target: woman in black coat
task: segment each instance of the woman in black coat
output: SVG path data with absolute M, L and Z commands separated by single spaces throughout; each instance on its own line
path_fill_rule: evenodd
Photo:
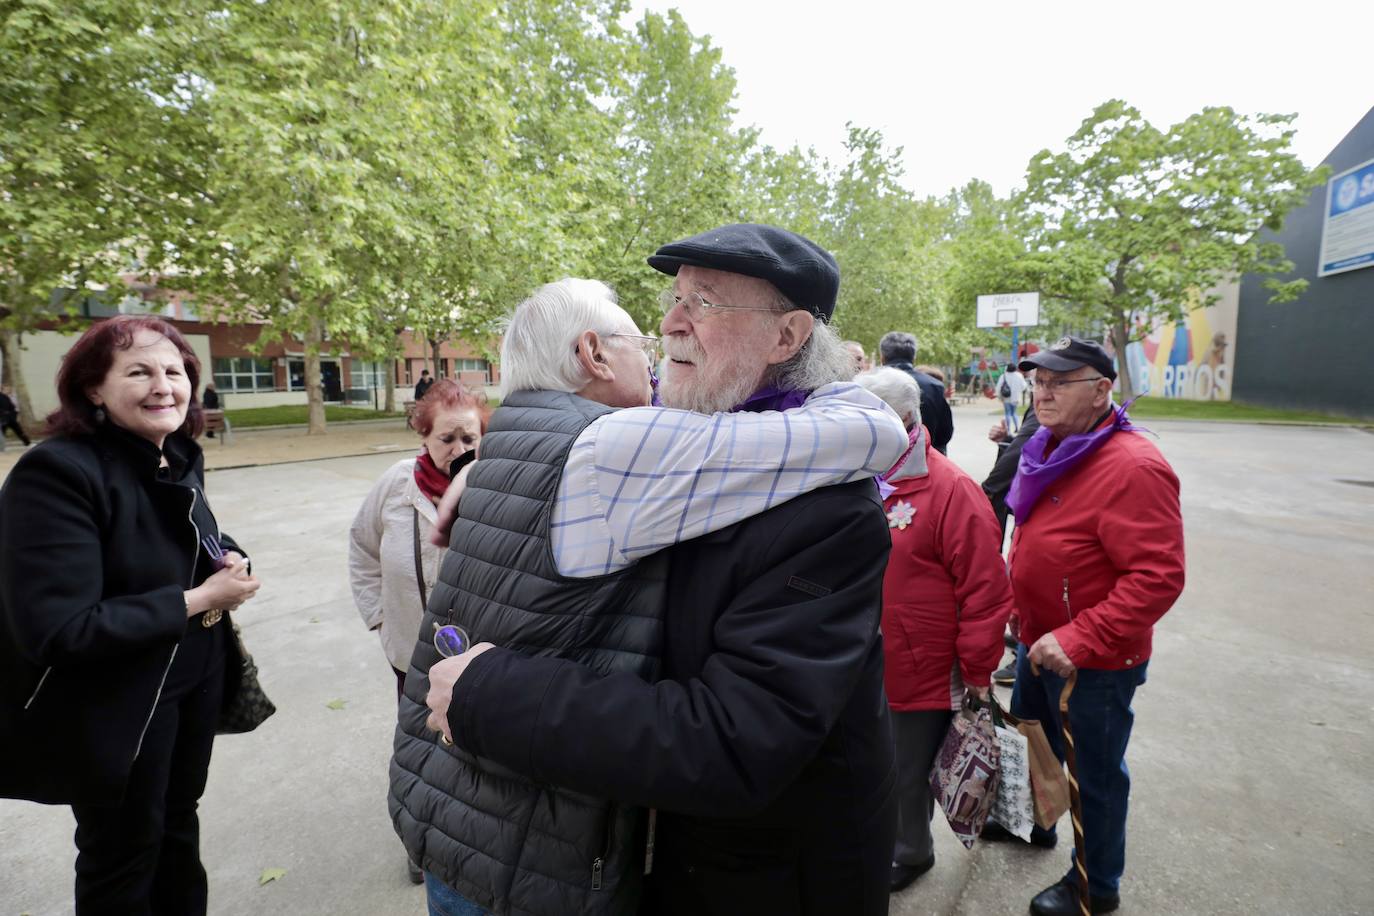
M 171 325 L 153 316 L 118 316 L 90 327 L 67 354 L 57 379 L 61 407 L 48 418 L 50 437 L 19 460 L 0 493 L 0 748 L 0 795 L 71 806 L 77 823 L 76 913 L 204 914 L 207 878 L 199 859 L 197 805 L 204 788 L 227 672 L 237 676 L 238 649 L 225 613 L 251 597 L 259 587 L 237 545 L 221 532 L 204 496 L 202 454 L 194 439 L 203 421 L 194 398 L 200 365 L 183 336 Z

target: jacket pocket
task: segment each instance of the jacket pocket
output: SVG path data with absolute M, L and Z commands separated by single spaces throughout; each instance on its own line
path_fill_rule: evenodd
M 52 671 L 52 666 L 48 666 L 44 671 L 39 680 L 32 693 L 22 708 L 27 711 L 35 701 Z
M 614 839 L 616 816 L 616 809 L 614 805 L 608 805 L 604 810 L 603 816 L 604 820 L 601 832 L 601 841 L 599 851 L 593 860 L 591 866 L 591 890 L 600 891 L 603 887 L 603 875 L 606 863 L 611 856 Z
M 1069 578 L 1066 575 L 1062 580 L 1062 603 L 1068 620 L 1072 623 L 1073 617 L 1070 592 Z

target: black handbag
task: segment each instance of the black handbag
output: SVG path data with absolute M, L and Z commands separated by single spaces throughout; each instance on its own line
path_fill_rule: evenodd
M 276 707 L 267 696 L 259 681 L 257 668 L 251 656 L 243 645 L 240 628 L 230 620 L 237 653 L 241 661 L 237 668 L 237 678 L 232 671 L 226 672 L 225 694 L 216 730 L 217 734 L 239 734 L 253 731 L 276 711 Z M 230 668 L 234 667 L 231 659 Z

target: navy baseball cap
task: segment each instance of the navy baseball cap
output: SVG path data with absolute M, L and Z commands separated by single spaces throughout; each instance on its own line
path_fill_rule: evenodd
M 732 224 L 664 245 L 646 260 L 651 267 L 666 274 L 676 275 L 681 266 L 702 267 L 759 278 L 771 282 L 796 308 L 807 310 L 828 322 L 834 310 L 839 286 L 839 270 L 835 260 L 825 249 L 801 235 L 776 227 L 758 224 Z
M 1113 358 L 1099 342 L 1071 336 L 1060 338 L 1053 346 L 1038 351 L 1020 360 L 1018 367 L 1023 371 L 1035 368 L 1045 368 L 1053 371 L 1066 372 L 1090 365 L 1103 376 L 1114 381 L 1118 377 Z

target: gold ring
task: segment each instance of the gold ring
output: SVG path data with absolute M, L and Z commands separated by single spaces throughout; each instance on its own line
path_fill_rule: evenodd
M 443 745 L 448 746 L 453 746 L 453 741 L 449 737 L 449 736 L 441 731 L 440 734 L 440 740 Z

